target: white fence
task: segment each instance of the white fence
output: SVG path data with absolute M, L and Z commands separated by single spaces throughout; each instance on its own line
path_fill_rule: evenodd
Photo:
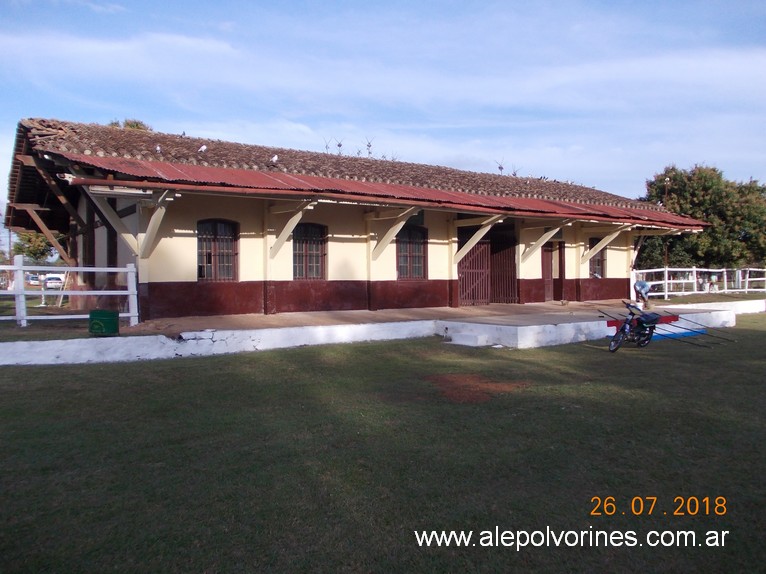
M 86 296 L 112 296 L 127 297 L 127 311 L 119 312 L 119 317 L 128 319 L 131 326 L 138 324 L 137 279 L 135 265 L 129 264 L 123 268 L 101 267 L 67 267 L 24 265 L 23 256 L 17 254 L 12 265 L 0 265 L 0 270 L 9 276 L 4 289 L 0 290 L 0 295 L 13 295 L 15 300 L 15 316 L 0 316 L 0 320 L 15 320 L 19 326 L 25 327 L 30 320 L 88 319 L 90 315 L 64 315 L 58 314 L 40 315 L 27 313 L 27 297 L 41 298 L 40 307 L 47 306 L 46 297 L 55 298 Z M 85 290 L 67 289 L 68 279 L 61 289 L 46 289 L 42 275 L 47 274 L 63 275 L 74 278 L 73 273 L 123 273 L 126 278 L 126 288 L 111 290 Z M 26 284 L 27 274 L 37 274 L 40 279 L 41 289 L 27 289 Z
M 643 280 L 651 285 L 650 297 L 662 297 L 666 299 L 672 296 L 677 296 L 704 293 L 735 293 L 766 292 L 766 269 L 747 268 L 741 269 L 710 269 L 691 267 L 693 268 L 664 268 L 641 270 L 635 270 L 632 274 L 632 286 L 636 281 Z

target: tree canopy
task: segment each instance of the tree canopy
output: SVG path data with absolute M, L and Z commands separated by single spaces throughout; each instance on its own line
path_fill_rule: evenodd
M 36 263 L 41 264 L 45 262 L 47 258 L 53 254 L 53 247 L 43 234 L 35 232 L 19 232 L 17 235 L 17 240 L 14 244 L 13 249 L 14 254 L 20 254 Z
M 637 259 L 636 266 L 645 269 L 665 266 L 676 267 L 696 266 L 710 268 L 733 267 L 762 264 L 766 258 L 766 187 L 753 180 L 743 183 L 726 180 L 721 171 L 715 168 L 698 165 L 689 170 L 679 169 L 675 166 L 670 166 L 647 182 L 647 193 L 643 200 L 662 204 L 671 212 L 684 215 L 707 222 L 709 226 L 701 233 L 680 236 L 654 237 L 646 241 Z

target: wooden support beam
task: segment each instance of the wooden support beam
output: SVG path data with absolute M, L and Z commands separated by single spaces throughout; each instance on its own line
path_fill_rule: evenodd
M 394 221 L 385 233 L 378 241 L 372 252 L 371 256 L 372 260 L 376 260 L 382 253 L 385 249 L 392 241 L 406 223 L 409 218 L 421 209 L 418 207 L 412 207 L 399 212 L 398 216 L 395 217 Z
M 155 209 L 150 218 L 147 228 L 140 246 L 139 258 L 145 259 L 150 256 L 154 246 L 158 230 L 166 212 L 167 205 L 173 198 L 170 191 L 165 191 L 159 198 L 156 203 Z
M 84 221 L 58 185 L 54 178 L 49 174 L 40 158 L 29 156 L 22 156 L 24 165 L 35 167 L 40 177 L 63 206 L 69 215 L 77 224 L 81 228 L 85 226 Z
M 288 238 L 302 218 L 305 212 L 313 208 L 317 202 L 306 201 L 301 203 L 298 207 L 297 211 L 290 217 L 278 236 L 275 242 L 270 248 L 269 255 L 271 259 L 275 258 L 278 253 L 286 242 Z
M 51 208 L 41 206 L 37 204 L 31 203 L 11 203 L 10 206 L 16 209 L 28 211 L 31 210 L 38 212 L 46 211 L 51 211 Z
M 20 205 L 23 205 L 22 209 L 24 209 L 35 222 L 40 230 L 58 253 L 61 258 L 71 267 L 76 266 L 77 262 L 71 258 L 63 247 L 58 241 L 55 236 L 39 215 L 37 207 L 29 204 L 14 204 L 14 208 L 19 208 Z
M 492 226 L 503 221 L 505 216 L 499 215 L 488 218 L 481 218 L 478 223 L 480 227 L 466 243 L 454 254 L 453 263 L 459 263 L 472 248 L 488 233 Z
M 130 231 L 120 217 L 109 204 L 105 197 L 89 193 L 87 186 L 84 186 L 89 196 L 99 211 L 117 233 L 118 237 L 122 240 L 135 256 L 139 256 L 140 252 L 137 239 Z
M 608 245 L 622 232 L 630 229 L 633 225 L 627 224 L 619 227 L 599 241 L 594 247 L 584 252 L 581 258 L 581 264 L 585 264 L 598 253 Z
M 529 259 L 533 253 L 537 251 L 564 227 L 570 224 L 573 220 L 566 220 L 557 227 L 552 228 L 541 236 L 534 244 L 530 246 L 522 253 L 521 258 L 522 263 Z

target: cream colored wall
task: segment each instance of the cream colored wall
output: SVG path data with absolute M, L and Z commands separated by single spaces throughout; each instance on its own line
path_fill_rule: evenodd
M 139 277 L 142 282 L 196 281 L 197 249 L 196 226 L 202 212 L 205 218 L 217 218 L 235 221 L 240 225 L 239 257 L 239 277 L 240 281 L 261 280 L 288 281 L 293 279 L 292 235 L 271 257 L 272 246 L 294 212 L 273 214 L 265 201 L 242 198 L 216 198 L 185 195 L 169 204 L 162 222 L 151 258 L 140 262 Z M 364 216 L 371 209 L 353 205 L 319 204 L 302 215 L 301 223 L 316 223 L 328 227 L 327 280 L 371 281 L 397 280 L 396 244 L 393 240 L 374 262 L 369 258 L 379 238 L 383 236 L 394 220 L 367 221 Z M 425 213 L 424 223 L 428 229 L 428 279 L 448 279 L 455 276 L 450 253 L 454 246 L 451 240 L 452 215 L 440 212 Z M 145 229 L 151 215 L 151 209 L 140 212 L 141 228 Z M 275 206 L 285 205 L 280 202 L 271 202 Z M 144 234 L 138 234 L 140 243 Z
M 630 233 L 622 232 L 608 247 L 608 251 L 606 259 L 607 277 L 618 278 L 630 277 L 630 267 L 632 252 L 632 238 Z
M 428 280 L 449 280 L 457 277 L 457 265 L 452 262 L 457 243 L 451 239 L 454 233 L 453 215 L 442 212 L 425 212 L 425 224 L 428 229 Z
M 562 237 L 565 247 L 565 275 L 566 279 L 586 278 L 590 277 L 590 262 L 580 263 L 582 256 L 586 251 L 591 237 L 601 238 L 605 236 L 602 225 L 600 231 L 589 230 L 589 226 L 578 223 L 562 228 Z M 541 248 L 532 254 L 525 262 L 521 263 L 521 254 L 535 242 L 542 235 L 543 231 L 538 222 L 532 222 L 526 226 L 521 222 L 519 236 L 519 255 L 518 277 L 522 279 L 542 279 Z M 605 248 L 606 260 L 606 278 L 621 278 L 629 276 L 632 250 L 632 240 L 630 234 L 622 233 Z M 554 253 L 554 268 L 557 263 L 557 255 Z
M 256 280 L 262 278 L 263 260 L 262 236 L 263 203 L 242 198 L 204 197 L 187 194 L 169 204 L 158 233 L 153 252 L 148 260 L 141 260 L 139 264 L 139 277 L 142 282 L 197 281 L 197 242 L 196 233 L 197 221 L 201 219 L 226 219 L 239 223 L 239 280 L 244 281 Z M 140 214 L 141 228 L 145 229 L 153 211 L 143 208 Z M 143 233 L 139 235 L 139 245 L 144 237 Z
M 395 241 L 392 241 L 388 246 L 376 259 L 372 260 L 372 253 L 381 238 L 385 235 L 387 231 L 394 222 L 394 220 L 373 220 L 367 221 L 367 225 L 369 232 L 369 242 L 368 246 L 369 256 L 369 276 L 371 281 L 391 281 L 397 279 L 397 266 Z
M 350 206 L 330 204 L 319 204 L 312 210 L 308 210 L 301 219 L 301 223 L 313 223 L 326 226 L 328 231 L 327 256 L 327 280 L 367 280 L 367 235 L 363 208 L 356 206 Z M 293 254 L 291 237 L 282 248 L 277 256 L 271 263 L 269 277 L 274 280 L 293 280 Z M 279 226 L 270 226 L 269 239 L 270 246 L 276 239 L 277 235 L 291 215 L 287 214 L 279 217 Z M 278 222 L 275 215 L 271 222 Z
M 580 277 L 579 272 L 579 260 L 581 253 L 577 227 L 573 225 L 563 228 L 563 238 L 565 245 L 565 273 L 564 277 L 567 279 L 574 279 Z
M 523 227 L 523 222 L 519 230 L 518 260 L 517 275 L 519 279 L 538 279 L 542 278 L 542 262 L 541 257 L 542 249 L 539 249 L 534 253 L 524 262 L 521 261 L 521 255 L 539 239 L 544 231 L 538 224 L 534 224 L 536 228 Z
M 293 278 L 291 237 L 272 258 L 269 252 L 292 213 L 272 214 L 268 205 L 282 206 L 286 203 L 241 197 L 199 196 L 185 194 L 169 204 L 162 222 L 151 258 L 138 262 L 140 282 L 197 281 L 197 221 L 202 218 L 226 219 L 238 222 L 240 230 L 239 251 L 239 281 L 265 280 L 288 281 Z M 327 270 L 327 280 L 392 281 L 397 279 L 396 242 L 392 241 L 373 262 L 371 255 L 378 241 L 395 221 L 366 219 L 365 215 L 373 210 L 368 207 L 333 204 L 319 204 L 304 213 L 301 222 L 325 225 L 329 231 Z M 454 214 L 431 211 L 425 213 L 424 223 L 428 230 L 428 278 L 432 280 L 449 280 L 457 277 L 457 266 L 452 257 L 457 247 L 454 229 Z M 589 277 L 589 265 L 579 263 L 590 236 L 599 236 L 578 223 L 563 228 L 567 280 Z M 537 240 L 543 231 L 539 222 L 518 221 L 517 225 L 519 245 L 517 250 L 518 278 L 539 280 L 542 276 L 540 248 L 525 263 L 520 261 L 521 254 Z M 607 247 L 607 277 L 625 277 L 629 275 L 632 243 L 628 234 L 622 234 Z M 147 227 L 152 211 L 144 207 L 138 214 L 123 219 L 131 231 Z M 121 265 L 135 260 L 127 247 L 118 240 L 118 259 Z M 97 232 L 97 245 L 106 245 L 106 233 L 100 228 Z M 105 265 L 105 250 L 97 248 L 99 265 Z M 144 237 L 139 233 L 139 244 Z
M 456 265 L 451 264 L 452 259 L 451 250 L 455 251 L 455 243 L 451 240 L 453 215 L 442 212 L 426 212 L 424 216 L 424 224 L 428 231 L 427 273 L 428 279 L 435 280 L 450 279 L 456 276 Z M 372 253 L 380 239 L 384 236 L 395 220 L 391 219 L 381 220 L 372 220 L 367 223 L 370 235 L 369 247 L 370 259 L 370 279 L 374 281 L 393 281 L 397 279 L 396 241 L 392 241 L 375 260 L 371 259 Z
M 630 276 L 630 262 L 632 251 L 632 238 L 631 234 L 627 232 L 623 232 L 614 239 L 604 250 L 606 258 L 606 278 L 624 278 Z M 607 234 L 603 231 L 597 232 L 589 231 L 588 227 L 581 227 L 579 233 L 580 241 L 578 249 L 579 253 L 575 260 L 578 268 L 579 277 L 584 278 L 588 278 L 590 273 L 590 260 L 584 264 L 580 264 L 580 259 L 583 253 L 586 251 L 591 237 L 601 239 Z
M 294 213 L 284 213 L 274 214 L 270 213 L 268 204 L 262 202 L 265 215 L 265 240 L 260 243 L 263 261 L 262 271 L 259 279 L 263 280 L 267 278 L 275 281 L 285 281 L 292 280 L 293 276 L 292 262 L 293 258 L 292 251 L 292 243 L 289 238 L 280 249 L 272 254 L 272 249 L 280 233 Z M 303 216 L 301 222 L 318 223 L 312 210 Z M 273 205 L 281 206 L 281 202 L 277 202 Z

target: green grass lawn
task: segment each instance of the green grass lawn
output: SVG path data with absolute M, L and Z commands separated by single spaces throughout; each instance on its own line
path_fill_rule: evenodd
M 313 347 L 207 358 L 84 366 L 6 367 L 0 373 L 0 572 L 25 572 L 764 572 L 765 438 L 766 315 L 738 316 L 738 328 L 725 331 L 737 343 L 709 339 L 709 349 L 674 340 L 657 340 L 643 350 L 630 344 L 613 355 L 606 350 L 607 340 L 533 350 L 477 349 L 447 345 L 436 339 Z M 481 531 L 578 531 L 635 532 L 636 547 L 482 547 Z M 694 531 L 702 544 L 708 531 L 728 531 L 722 547 L 649 547 L 645 538 L 650 531 Z M 474 547 L 418 547 L 414 531 L 472 530 Z M 674 516 L 678 496 L 703 502 L 697 515 Z M 615 514 L 592 516 L 594 497 L 615 497 Z M 643 515 L 632 515 L 631 503 L 645 502 Z M 658 500 L 650 517 L 650 496 Z

